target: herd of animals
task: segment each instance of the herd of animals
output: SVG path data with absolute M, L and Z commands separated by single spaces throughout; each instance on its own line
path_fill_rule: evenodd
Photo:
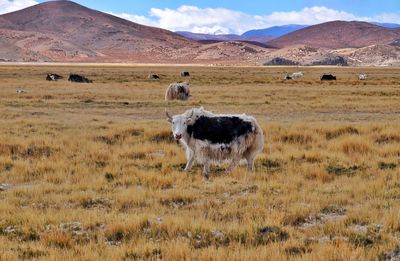
M 253 172 L 255 157 L 263 150 L 264 142 L 264 138 L 263 131 L 254 117 L 243 114 L 215 114 L 201 107 L 199 108 L 193 108 L 181 114 L 171 116 L 166 110 L 167 121 L 171 124 L 173 137 L 180 142 L 185 151 L 187 162 L 185 167 L 185 171 L 190 171 L 195 163 L 202 165 L 204 177 L 208 179 L 211 164 L 228 161 L 229 165 L 225 172 L 230 173 L 239 163 L 242 159 L 246 160 L 248 170 Z M 165 100 L 169 101 L 174 100 L 179 100 L 186 101 L 191 96 L 188 82 L 171 83 L 165 92 Z M 89 83 L 94 82 L 82 75 L 74 74 L 70 74 L 68 80 L 72 82 Z M 304 77 L 304 73 L 300 72 L 295 72 L 284 77 L 284 80 L 292 80 Z M 51 81 L 56 81 L 64 77 L 53 73 L 47 75 L 46 80 Z M 320 77 L 320 81 L 325 81 L 336 80 L 336 76 L 329 74 L 325 74 Z M 156 74 L 150 73 L 147 79 L 154 80 L 158 80 L 161 78 Z M 180 73 L 180 77 L 189 77 L 190 73 L 185 71 Z M 367 80 L 367 74 L 359 74 L 359 80 Z
M 166 91 L 165 96 L 165 100 L 181 100 L 183 101 L 188 100 L 191 95 L 190 94 L 189 84 L 186 82 L 180 82 L 178 83 L 174 83 L 170 84 Z M 82 75 L 76 74 L 70 74 L 68 80 L 68 81 L 82 83 L 92 83 L 93 81 L 89 79 Z M 291 74 L 286 74 L 283 80 L 293 80 L 304 77 L 304 72 L 296 72 Z M 63 79 L 63 76 L 53 73 L 49 73 L 51 74 L 47 74 L 46 80 L 51 81 L 58 81 L 59 79 Z M 329 74 L 323 74 L 320 78 L 321 81 L 326 81 L 337 80 L 336 76 Z M 148 80 L 160 80 L 160 75 L 153 73 L 148 74 Z M 182 71 L 180 74 L 181 77 L 189 77 L 190 73 L 187 71 Z M 359 80 L 367 80 L 367 75 L 362 72 L 359 76 Z M 21 93 L 23 91 L 19 90 L 21 91 L 17 93 Z
M 286 77 L 285 75 L 284 80 L 292 80 L 296 79 L 301 78 L 305 75 L 304 74 L 303 72 L 297 72 L 290 74 L 286 74 Z M 323 74 L 320 78 L 321 81 L 326 81 L 335 80 L 337 79 L 336 76 L 335 76 L 331 74 Z M 367 80 L 367 74 L 363 73 L 359 74 L 359 80 Z

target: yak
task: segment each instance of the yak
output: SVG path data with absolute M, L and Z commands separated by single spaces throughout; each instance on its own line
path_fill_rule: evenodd
M 76 74 L 70 74 L 68 81 L 82 83 L 91 83 L 94 81 L 90 80 L 84 76 Z
M 336 80 L 336 76 L 334 76 L 331 74 L 327 75 L 329 74 L 325 74 L 321 76 L 320 79 L 321 81 L 328 80 L 328 81 L 331 80 Z
M 247 159 L 247 169 L 253 172 L 255 156 L 263 150 L 264 142 L 263 130 L 258 124 L 255 118 L 244 114 L 215 114 L 205 110 L 201 107 L 188 110 L 182 114 L 171 116 L 166 112 L 168 122 L 172 125 L 172 130 L 174 138 L 179 141 L 184 148 L 186 153 L 187 163 L 184 171 L 190 171 L 195 163 L 203 164 L 203 173 L 206 178 L 209 178 L 210 166 L 211 163 L 220 163 L 226 160 L 231 161 L 226 171 L 228 173 L 232 171 L 239 163 L 241 159 Z
M 189 84 L 185 82 L 181 83 L 174 83 L 170 84 L 166 91 L 165 96 L 165 100 L 176 100 L 174 99 L 186 101 L 191 95 L 190 94 Z

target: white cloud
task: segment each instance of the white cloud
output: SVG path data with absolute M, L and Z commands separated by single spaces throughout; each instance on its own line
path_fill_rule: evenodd
M 38 4 L 38 2 L 31 0 L 0 0 L 0 14 L 3 14 L 15 11 L 34 5 Z
M 158 26 L 158 23 L 155 21 L 151 20 L 151 19 L 144 16 L 131 14 L 126 13 L 122 13 L 118 14 L 110 12 L 107 12 L 107 13 L 133 22 L 145 25 L 154 26 Z
M 116 15 L 135 22 L 158 27 L 174 31 L 189 31 L 197 33 L 224 34 L 233 33 L 240 34 L 248 30 L 265 28 L 278 25 L 295 24 L 311 25 L 335 20 L 354 21 L 352 20 L 400 23 L 400 15 L 395 13 L 383 14 L 372 17 L 358 16 L 347 12 L 336 10 L 321 6 L 306 7 L 299 11 L 281 12 L 274 12 L 270 14 L 262 15 L 252 15 L 241 12 L 223 8 L 201 8 L 194 6 L 188 6 L 184 5 L 176 9 L 165 8 L 165 9 L 152 8 L 148 16 L 141 16 L 125 14 L 116 14 Z
M 272 14 L 260 17 L 261 20 L 269 24 L 277 25 L 290 24 L 302 24 L 309 25 L 331 21 L 336 20 L 350 21 L 354 20 L 363 21 L 368 21 L 371 19 L 367 17 L 360 17 L 343 11 L 339 11 L 322 6 L 315 6 L 313 7 L 307 7 L 299 11 L 283 12 L 273 12 Z
M 398 13 L 385 13 L 378 15 L 374 17 L 374 21 L 376 21 L 384 23 L 399 23 L 400 25 L 400 14 Z
M 238 31 L 242 31 L 251 26 L 253 20 L 251 16 L 244 13 L 222 8 L 199 8 L 195 6 L 182 6 L 175 10 L 171 9 L 162 9 L 152 8 L 150 12 L 150 17 L 157 22 L 159 27 L 169 29 L 175 31 L 184 31 L 189 29 L 191 31 L 201 33 L 233 33 Z

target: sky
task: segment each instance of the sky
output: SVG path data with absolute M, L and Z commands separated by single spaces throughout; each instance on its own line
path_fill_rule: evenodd
M 108 13 L 142 24 L 159 27 L 173 31 L 189 31 L 197 33 L 224 34 L 232 33 L 239 34 L 252 29 L 260 29 L 278 25 L 293 24 L 309 25 L 336 20 L 352 21 L 353 20 L 392 23 L 400 23 L 400 0 L 292 0 L 286 1 L 280 0 L 220 0 L 216 1 L 206 0 L 125 0 L 116 1 L 94 0 L 76 0 L 76 2 L 87 7 Z M 0 14 L 17 10 L 46 1 L 39 0 L 0 0 Z

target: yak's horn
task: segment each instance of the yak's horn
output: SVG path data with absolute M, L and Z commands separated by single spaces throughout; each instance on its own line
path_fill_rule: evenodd
M 165 110 L 166 115 L 168 119 L 168 120 L 172 120 L 172 118 L 168 112 L 166 108 Z

